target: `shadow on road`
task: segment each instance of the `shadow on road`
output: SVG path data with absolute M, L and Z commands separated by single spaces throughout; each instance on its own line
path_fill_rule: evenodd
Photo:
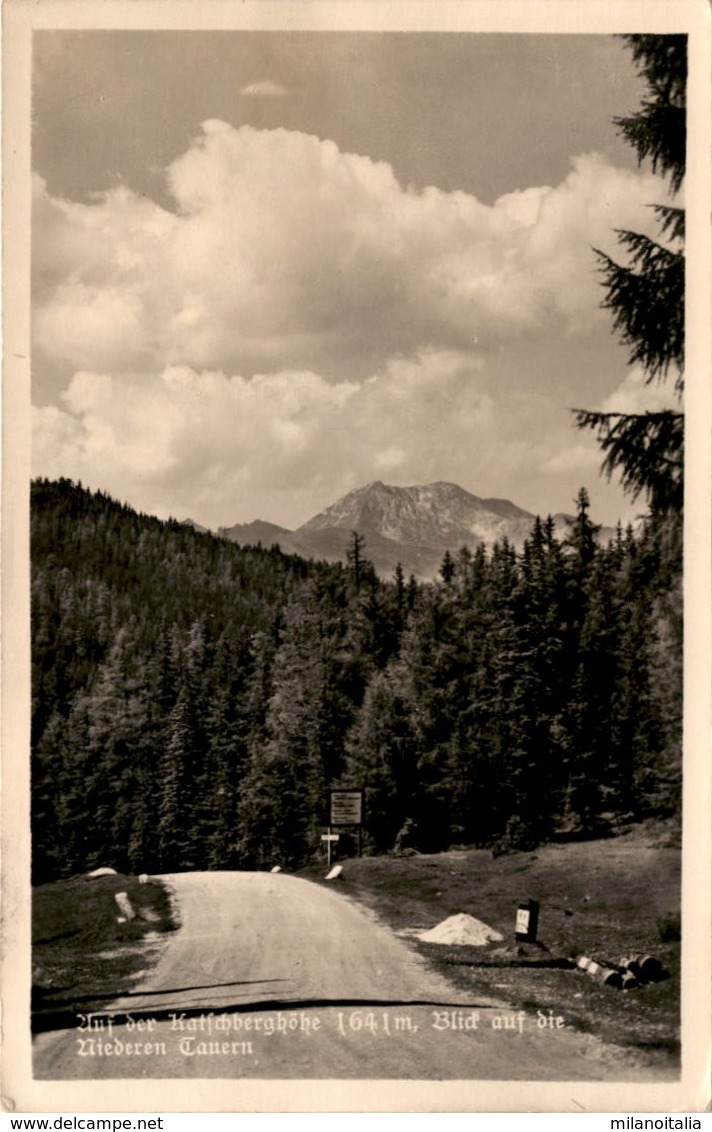
M 114 1010 L 110 1007 L 100 1005 L 94 1013 L 98 1016 L 111 1017 L 114 1024 L 120 1025 L 128 1019 L 152 1018 L 158 1021 L 170 1019 L 176 1014 L 186 1019 L 218 1013 L 250 1013 L 286 1010 L 290 1011 L 323 1008 L 379 1008 L 384 1007 L 401 1008 L 418 1006 L 447 1008 L 448 1010 L 481 1009 L 493 1006 L 493 1002 L 442 1002 L 429 999 L 357 998 L 293 998 L 271 998 L 247 1003 L 234 1001 L 222 1004 L 217 1010 L 207 1005 L 199 1006 L 184 1006 L 179 1002 L 169 1005 L 161 1004 L 158 1009 L 142 1006 L 135 1010 Z M 78 1028 L 79 1013 L 60 1008 L 33 1013 L 31 1027 L 33 1035 L 52 1031 Z M 177 988 L 173 991 L 141 992 L 141 997 L 150 997 L 152 993 L 159 994 L 178 993 L 193 989 L 215 989 L 210 986 L 205 988 Z M 215 984 L 219 987 L 244 984 Z M 276 982 L 286 980 L 270 980 Z

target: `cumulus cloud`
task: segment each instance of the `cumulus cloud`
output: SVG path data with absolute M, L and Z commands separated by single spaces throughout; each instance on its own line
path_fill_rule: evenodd
M 212 526 L 258 516 L 294 525 L 344 492 L 382 475 L 403 483 L 452 478 L 468 485 L 536 467 L 544 476 L 592 469 L 598 457 L 594 444 L 568 446 L 558 425 L 555 453 L 548 434 L 526 441 L 527 407 L 497 404 L 487 366 L 516 335 L 543 342 L 604 324 L 592 245 L 615 252 L 615 226 L 648 230 L 654 219 L 646 206 L 661 193 L 656 178 L 613 168 L 595 154 L 576 158 L 564 183 L 507 194 L 488 207 L 466 193 L 402 187 L 388 164 L 341 151 L 330 141 L 283 129 L 263 131 L 208 120 L 192 146 L 165 171 L 175 208 L 169 210 L 122 187 L 82 204 L 53 197 L 37 178 L 33 222 L 33 358 L 47 388 L 54 374 L 56 404 L 37 409 L 33 454 L 35 474 L 66 475 L 128 499 L 147 511 L 166 516 L 179 509 Z M 612 398 L 611 405 L 630 404 L 641 392 L 631 375 Z M 251 93 L 271 96 L 260 82 Z
M 483 457 L 488 453 L 494 403 L 478 386 L 478 368 L 466 357 L 449 353 L 426 352 L 413 360 L 395 359 L 366 382 L 331 382 L 309 371 L 290 371 L 246 377 L 213 371 L 197 372 L 187 367 L 169 367 L 156 376 L 76 373 L 63 397 L 63 409 L 52 406 L 34 409 L 33 474 L 66 475 L 132 500 L 145 509 L 165 516 L 174 513 L 177 499 L 184 501 L 184 508 L 217 526 L 237 520 L 249 499 L 250 517 L 274 514 L 275 500 L 299 487 L 329 503 L 340 494 L 387 471 L 399 470 L 412 479 L 436 477 L 444 449 L 451 444 L 470 468 L 477 460 L 470 449 L 473 436 L 481 438 Z M 281 512 L 281 521 L 297 523 L 290 500 L 291 513 Z M 399 446 L 392 445 L 394 419 L 398 422 Z
M 245 374 L 293 368 L 364 378 L 397 354 L 412 354 L 427 345 L 440 349 L 490 348 L 511 335 L 585 330 L 601 316 L 592 244 L 613 251 L 615 226 L 649 227 L 652 218 L 644 206 L 660 192 L 655 178 L 613 168 L 594 155 L 578 158 L 561 186 L 532 188 L 503 196 L 490 208 L 466 193 L 402 188 L 388 164 L 340 151 L 333 142 L 282 129 L 263 131 L 208 120 L 199 138 L 166 172 L 176 211 L 169 211 L 122 188 L 85 205 L 53 199 L 38 181 L 35 202 L 35 348 L 47 366 L 57 363 L 95 371 L 160 371 L 167 364 Z

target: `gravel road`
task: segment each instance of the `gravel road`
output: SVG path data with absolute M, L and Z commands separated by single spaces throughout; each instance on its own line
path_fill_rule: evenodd
M 34 1043 L 34 1074 L 42 1079 L 189 1078 L 300 1078 L 625 1081 L 660 1080 L 660 1076 L 592 1037 L 567 1029 L 563 1003 L 560 1021 L 532 1012 L 515 1011 L 504 1002 L 466 996 L 430 970 L 423 959 L 362 909 L 333 890 L 285 874 L 214 872 L 177 874 L 163 878 L 173 892 L 182 927 L 172 935 L 159 961 L 134 990 L 98 1014 L 78 1017 L 76 1029 L 39 1034 Z

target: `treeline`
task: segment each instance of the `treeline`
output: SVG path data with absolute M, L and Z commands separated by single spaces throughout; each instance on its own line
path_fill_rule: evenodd
M 579 494 L 577 518 L 566 540 L 557 539 L 552 521 L 537 520 L 521 554 L 505 543 L 444 557 L 438 582 L 420 585 L 397 569 L 391 581 L 378 580 L 359 536 L 353 535 L 345 565 L 314 563 L 267 548 L 244 549 L 174 522 L 162 523 L 66 480 L 39 480 L 32 486 L 32 815 L 34 876 L 38 883 L 107 863 L 125 871 L 298 866 L 320 851 L 330 786 L 362 786 L 365 791 L 365 848 L 380 853 L 405 844 L 430 852 L 455 844 L 524 848 L 554 836 L 585 836 L 612 832 L 628 821 L 679 813 L 682 643 L 680 519 L 652 518 L 641 532 L 621 531 L 608 547 L 598 545 L 585 491 Z

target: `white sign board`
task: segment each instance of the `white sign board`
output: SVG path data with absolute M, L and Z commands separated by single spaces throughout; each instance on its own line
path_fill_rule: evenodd
M 527 934 L 529 930 L 529 925 L 530 913 L 528 908 L 519 908 L 517 911 L 515 925 L 515 934 Z
M 363 794 L 362 790 L 331 791 L 330 818 L 329 825 L 362 825 Z

